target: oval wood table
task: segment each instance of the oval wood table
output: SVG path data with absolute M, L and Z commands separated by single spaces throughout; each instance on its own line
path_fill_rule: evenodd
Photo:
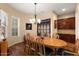
M 67 46 L 67 43 L 64 41 L 60 39 L 50 38 L 49 39 L 45 39 L 44 41 L 44 45 L 45 45 L 50 48 L 53 49 L 54 49 L 55 52 L 54 55 L 57 55 L 57 51 L 59 48 L 63 48 L 63 47 Z
M 66 46 L 68 44 L 66 42 L 60 39 L 52 38 L 45 38 L 43 41 L 45 46 L 46 45 L 51 47 L 55 47 L 60 48 Z
M 47 46 L 60 48 L 66 46 L 67 46 L 67 42 L 64 41 L 60 39 L 52 38 L 45 37 L 44 39 L 43 37 L 41 44 L 43 44 Z M 37 36 L 38 37 L 35 37 L 34 36 L 35 40 L 32 40 L 37 42 L 38 44 L 39 42 L 36 41 L 36 39 L 37 38 L 41 38 Z
M 55 52 L 55 56 L 57 53 L 58 48 L 62 48 L 68 45 L 67 44 L 65 41 L 64 41 L 60 39 L 52 38 L 45 38 L 43 41 L 45 46 L 46 46 L 52 49 L 54 48 Z
M 60 39 L 53 38 L 49 38 L 45 37 L 40 44 L 42 44 L 46 46 L 47 47 L 51 48 L 51 49 L 55 48 L 55 56 L 56 54 L 56 50 L 57 52 L 58 48 L 61 48 L 67 46 L 67 43 L 64 41 Z M 35 37 L 35 38 L 39 38 L 37 37 L 39 36 Z M 36 41 L 35 39 L 34 41 Z M 38 41 L 37 43 L 39 43 Z

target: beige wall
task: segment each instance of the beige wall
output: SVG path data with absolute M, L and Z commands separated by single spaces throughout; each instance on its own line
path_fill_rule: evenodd
M 32 30 L 26 30 L 25 28 L 25 33 L 31 33 L 31 35 L 37 35 L 37 25 L 36 24 L 32 24 Z M 30 23 L 29 19 L 32 19 L 34 17 L 30 15 L 31 16 L 27 19 L 29 20 L 25 20 L 25 23 Z
M 63 34 L 75 34 L 75 30 L 67 30 L 61 29 L 63 30 L 58 30 L 58 33 Z
M 66 18 L 75 17 L 75 13 L 69 13 L 71 14 L 67 14 L 59 16 L 58 15 L 58 19 L 62 19 Z
M 76 39 L 79 39 L 79 3 L 77 6 L 75 15 L 76 19 Z
M 15 10 L 16 9 L 11 8 L 8 4 L 0 4 L 0 9 L 1 9 L 5 12 L 7 13 L 8 17 L 8 34 L 7 32 L 8 37 L 7 38 L 9 46 L 14 45 L 16 43 L 24 41 L 23 40 L 23 36 L 25 32 L 24 33 L 25 29 L 25 21 L 23 21 L 28 19 L 28 16 L 27 15 Z M 18 36 L 12 36 L 12 21 L 11 16 L 15 16 L 20 18 L 20 29 L 19 27 L 20 31 L 20 35 Z
M 78 47 L 76 47 L 78 54 L 79 52 L 79 4 L 77 4 L 75 16 L 76 22 L 75 21 L 76 25 L 76 46 Z

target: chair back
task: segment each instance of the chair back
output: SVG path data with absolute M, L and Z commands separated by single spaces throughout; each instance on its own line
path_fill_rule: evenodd
M 30 49 L 29 51 L 30 47 L 30 34 L 28 32 L 25 36 L 24 34 L 24 41 L 25 49 L 24 49 L 27 55 L 30 55 Z
M 38 46 L 38 55 L 45 55 L 45 46 L 43 44 L 43 39 L 39 38 L 37 38 Z
M 52 37 L 58 39 L 59 39 L 59 35 L 55 33 L 54 33 Z

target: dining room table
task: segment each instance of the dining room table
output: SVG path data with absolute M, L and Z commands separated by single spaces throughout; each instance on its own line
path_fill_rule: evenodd
M 52 38 L 45 38 L 43 42 L 44 42 L 44 45 L 52 49 L 54 49 L 55 53 L 55 55 L 56 55 L 59 48 L 63 48 L 63 47 L 67 46 L 67 43 L 64 41 L 60 39 Z
M 63 41 L 64 40 L 54 38 L 44 37 L 41 38 L 42 39 L 42 42 L 40 43 L 35 40 L 38 38 L 40 38 L 39 36 L 34 36 L 35 39 L 33 41 L 37 43 L 45 45 L 45 46 L 50 48 L 53 49 L 54 49 L 55 53 L 56 56 L 56 53 L 59 48 L 63 48 L 63 47 L 67 46 L 67 42 Z

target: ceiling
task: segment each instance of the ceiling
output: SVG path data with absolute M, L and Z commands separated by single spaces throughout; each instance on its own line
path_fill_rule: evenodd
M 74 13 L 76 8 L 76 3 L 37 3 L 36 8 L 36 12 L 37 14 L 42 13 L 44 13 L 48 11 L 54 11 L 57 15 L 61 15 L 65 14 Z M 35 8 L 34 10 L 35 6 L 34 3 L 10 3 L 8 4 L 17 10 L 24 13 L 30 14 L 34 14 L 34 12 Z M 65 8 L 67 10 L 63 12 L 62 9 Z

